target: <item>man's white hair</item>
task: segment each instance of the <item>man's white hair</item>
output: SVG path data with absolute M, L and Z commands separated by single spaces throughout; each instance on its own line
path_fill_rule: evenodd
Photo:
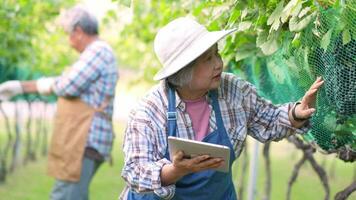
M 59 18 L 60 25 L 62 26 L 67 33 L 69 33 L 73 32 L 75 28 L 79 26 L 86 34 L 91 35 L 97 35 L 98 33 L 98 21 L 96 17 L 81 5 L 78 5 L 67 10 L 62 13 Z

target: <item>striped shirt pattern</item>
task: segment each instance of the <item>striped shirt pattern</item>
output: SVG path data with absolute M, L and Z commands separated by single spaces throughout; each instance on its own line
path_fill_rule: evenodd
M 97 109 L 101 106 L 105 99 L 109 99 L 107 107 L 104 110 L 105 115 L 99 113 L 95 113 L 89 132 L 86 146 L 95 148 L 98 152 L 106 158 L 109 158 L 112 146 L 114 135 L 111 119 L 113 112 L 113 100 L 115 93 L 115 88 L 118 78 L 118 71 L 115 57 L 111 48 L 108 44 L 100 40 L 96 40 L 89 45 L 81 54 L 79 58 L 69 69 L 64 71 L 61 76 L 56 77 L 53 89 L 55 94 L 58 96 L 67 97 L 78 97 L 83 101 L 92 107 Z
M 171 185 L 162 187 L 160 177 L 160 172 L 163 165 L 171 162 L 164 158 L 167 146 L 167 124 L 166 115 L 168 104 L 168 95 L 166 82 L 163 80 L 160 84 L 153 88 L 139 104 L 130 114 L 123 145 L 125 156 L 125 162 L 122 175 L 128 185 L 121 194 L 121 199 L 125 199 L 129 188 L 137 192 L 153 192 L 164 199 L 170 199 L 174 196 L 175 186 Z M 294 133 L 302 133 L 307 131 L 309 127 L 308 123 L 300 129 L 292 127 L 288 117 L 288 111 L 293 104 L 289 103 L 278 106 L 272 104 L 268 101 L 258 96 L 255 88 L 249 83 L 244 81 L 232 74 L 223 73 L 220 86 L 218 89 L 218 100 L 224 125 L 229 137 L 235 152 L 236 158 L 241 154 L 247 134 L 261 142 L 276 141 L 280 140 Z M 185 109 L 185 105 L 176 92 L 177 128 L 177 136 L 183 138 L 195 140 L 194 132 L 191 119 Z M 211 111 L 209 122 L 209 128 L 211 132 L 217 129 L 215 114 L 212 108 L 212 100 L 206 95 Z

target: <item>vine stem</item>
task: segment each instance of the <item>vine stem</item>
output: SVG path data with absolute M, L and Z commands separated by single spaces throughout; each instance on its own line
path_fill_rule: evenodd
M 290 199 L 290 192 L 292 185 L 295 181 L 298 175 L 298 173 L 302 165 L 307 161 L 310 163 L 315 172 L 316 172 L 322 183 L 325 191 L 325 200 L 329 200 L 330 198 L 330 189 L 326 172 L 325 171 L 316 161 L 313 155 L 316 151 L 314 147 L 309 144 L 304 143 L 302 140 L 297 137 L 293 135 L 293 136 L 288 137 L 288 141 L 292 142 L 297 148 L 303 151 L 303 157 L 296 165 L 293 172 L 292 176 L 289 181 L 289 183 L 287 195 L 287 199 Z
M 270 153 L 270 147 L 271 143 L 269 142 L 265 144 L 263 150 L 263 154 L 265 162 L 265 166 L 266 166 L 265 170 L 266 172 L 265 189 L 265 195 L 263 199 L 264 200 L 268 200 L 270 199 L 272 183 L 271 182 L 271 167 L 270 156 L 269 151 Z
M 349 195 L 355 191 L 356 191 L 356 181 L 353 181 L 350 185 L 343 190 L 339 192 L 335 195 L 335 200 L 345 200 Z

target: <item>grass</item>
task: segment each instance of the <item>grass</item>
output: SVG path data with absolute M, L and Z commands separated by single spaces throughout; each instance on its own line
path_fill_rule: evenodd
M 49 199 L 50 192 L 54 183 L 54 179 L 46 175 L 46 168 L 47 164 L 45 158 L 40 158 L 38 161 L 30 163 L 23 167 L 24 166 L 19 167 L 15 172 L 10 174 L 7 177 L 6 183 L 0 186 L 0 199 L 13 200 L 42 200 Z M 124 182 L 120 176 L 121 168 L 123 165 L 123 156 L 121 151 L 123 130 L 123 123 L 117 123 L 116 131 L 117 139 L 113 149 L 114 165 L 110 167 L 108 163 L 104 163 L 100 168 L 95 176 L 91 185 L 90 191 L 91 199 L 99 199 L 97 200 L 106 199 L 117 199 L 117 198 L 124 186 Z
M 0 186 L 0 199 L 13 200 L 43 200 L 48 199 L 54 180 L 46 175 L 46 159 L 43 158 L 36 162 L 20 168 L 8 176 L 6 183 Z M 123 124 L 119 123 L 116 130 L 117 136 L 113 151 L 114 161 L 114 165 L 110 166 L 106 163 L 100 168 L 91 185 L 90 191 L 92 200 L 112 200 L 117 199 L 125 184 L 120 175 L 121 169 L 123 165 L 122 141 L 123 129 Z M 285 199 L 287 188 L 287 184 L 294 165 L 301 156 L 300 152 L 295 151 L 293 146 L 285 141 L 277 144 L 272 144 L 272 194 L 271 199 L 276 200 Z M 309 164 L 303 166 L 296 183 L 292 190 L 292 200 L 316 200 L 324 198 L 324 191 L 320 182 Z M 353 176 L 353 164 L 346 164 L 330 155 L 316 155 L 318 162 L 323 164 L 329 175 L 332 163 L 335 167 L 335 175 L 330 177 L 331 197 L 338 191 L 350 184 Z M 264 176 L 264 164 L 262 158 L 259 161 L 259 168 L 256 188 L 257 192 L 256 199 L 262 199 L 263 195 L 265 177 Z M 239 180 L 241 172 L 239 161 L 234 163 L 234 179 Z M 355 193 L 348 199 L 355 199 L 356 195 Z M 246 189 L 248 184 L 244 183 Z M 247 171 L 246 176 L 249 176 Z
M 301 152 L 295 150 L 294 146 L 286 141 L 284 141 L 277 143 L 272 143 L 271 148 L 271 153 L 272 184 L 271 199 L 274 200 L 286 199 L 286 197 L 288 182 L 292 174 L 295 162 L 296 164 L 302 156 Z M 333 199 L 336 193 L 340 191 L 350 184 L 354 178 L 354 173 L 355 165 L 351 163 L 346 163 L 336 158 L 335 155 L 323 155 L 317 152 L 315 155 L 317 162 L 322 165 L 328 175 L 328 177 L 330 188 L 330 199 Z M 308 162 L 302 166 L 297 179 L 292 188 L 291 197 L 292 200 L 315 200 L 324 199 L 325 193 L 320 180 L 310 164 Z M 262 158 L 262 152 L 260 152 L 260 158 L 258 162 L 257 184 L 256 188 L 257 190 L 256 199 L 263 199 L 264 192 L 265 168 L 264 160 Z M 234 177 L 239 180 L 241 174 L 241 170 L 238 166 L 241 159 L 234 163 L 235 170 Z M 356 199 L 356 193 L 353 193 L 349 199 Z M 248 199 L 245 191 L 244 193 L 244 199 Z M 246 191 L 248 183 L 246 182 L 244 186 Z M 235 179 L 235 186 L 237 186 L 237 182 Z M 246 174 L 248 177 L 248 170 Z

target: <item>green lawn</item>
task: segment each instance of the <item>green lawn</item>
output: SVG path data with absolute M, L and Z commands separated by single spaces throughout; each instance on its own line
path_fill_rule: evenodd
M 43 200 L 48 199 L 54 182 L 54 179 L 46 175 L 46 158 L 40 158 L 39 161 L 29 163 L 25 167 L 21 166 L 15 170 L 15 172 L 8 175 L 7 178 L 6 183 L 0 186 L 0 200 Z M 104 163 L 98 171 L 93 180 L 90 190 L 92 200 L 99 199 L 97 200 L 108 199 L 116 199 L 125 185 L 120 175 L 121 169 L 123 165 L 123 155 L 121 150 L 123 131 L 123 123 L 117 123 L 116 132 L 117 137 L 114 146 L 113 153 L 114 165 L 110 166 L 108 163 Z M 4 141 L 4 134 L 0 134 L 1 141 Z
M 46 159 L 43 158 L 38 161 L 19 168 L 12 174 L 9 175 L 5 184 L 0 186 L 0 199 L 9 200 L 44 200 L 49 199 L 49 195 L 54 181 L 51 177 L 46 176 Z M 117 122 L 116 133 L 117 137 L 115 142 L 113 154 L 114 158 L 114 166 L 109 166 L 106 162 L 99 170 L 94 179 L 90 189 L 92 200 L 113 200 L 117 198 L 124 186 L 124 182 L 120 176 L 121 169 L 123 165 L 122 140 L 123 136 L 124 124 Z M 272 145 L 272 196 L 271 200 L 278 200 L 285 199 L 287 183 L 292 171 L 294 165 L 301 156 L 300 152 L 296 152 L 294 147 L 286 141 Z M 292 200 L 316 200 L 323 199 L 324 193 L 321 183 L 315 174 L 311 169 L 311 165 L 307 164 L 302 169 L 295 185 L 292 191 Z M 353 177 L 354 164 L 346 164 L 341 161 L 334 159 L 334 155 L 319 155 L 318 153 L 317 158 L 320 164 L 323 162 L 328 175 L 333 162 L 335 166 L 334 176 L 330 177 L 331 197 L 338 191 L 347 186 L 351 181 Z M 264 163 L 260 158 L 257 185 L 257 199 L 262 199 L 264 187 Z M 234 174 L 240 175 L 240 163 L 236 162 L 234 166 Z M 356 199 L 356 194 L 352 194 L 354 195 L 348 199 Z M 245 183 L 245 190 L 247 187 L 247 183 Z M 236 180 L 239 178 L 235 175 Z M 248 176 L 248 171 L 245 175 Z
M 302 155 L 301 152 L 295 151 L 295 147 L 286 141 L 278 143 L 273 143 L 271 147 L 272 165 L 272 189 L 271 200 L 279 200 L 286 199 L 287 188 L 288 182 L 293 170 L 294 164 L 298 162 Z M 323 155 L 319 153 L 316 153 L 316 158 L 319 164 L 323 165 L 328 175 L 329 183 L 331 192 L 330 199 L 334 199 L 335 194 L 350 184 L 353 180 L 355 165 L 351 163 L 346 163 L 334 157 L 336 155 Z M 323 188 L 321 182 L 309 163 L 303 165 L 296 182 L 292 188 L 291 200 L 320 200 L 324 199 L 325 193 Z M 257 194 L 256 199 L 263 199 L 264 192 L 265 170 L 264 160 L 260 159 L 259 161 L 259 167 L 257 185 Z M 356 193 L 354 193 L 348 198 L 351 200 L 356 198 Z M 237 167 L 239 163 L 235 162 L 233 167 Z M 240 168 L 237 168 L 238 175 L 240 176 Z M 247 199 L 246 191 L 244 193 L 245 199 Z M 234 176 L 237 180 L 239 177 Z M 247 182 L 245 188 L 247 190 Z M 260 158 L 262 155 L 260 151 Z

